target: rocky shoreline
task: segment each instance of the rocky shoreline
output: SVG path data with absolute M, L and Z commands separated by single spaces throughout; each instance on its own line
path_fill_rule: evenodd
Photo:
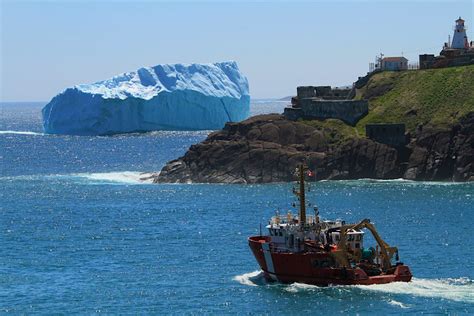
M 263 183 L 292 181 L 294 170 L 298 162 L 305 161 L 311 170 L 315 170 L 316 180 L 335 180 L 369 178 L 378 179 L 393 179 L 402 178 L 412 180 L 435 181 L 474 181 L 474 111 L 460 118 L 458 123 L 446 128 L 421 126 L 411 135 L 409 144 L 401 148 L 396 148 L 362 137 L 338 138 L 337 130 L 326 128 L 318 128 L 301 122 L 290 121 L 278 114 L 272 114 L 256 116 L 239 123 L 227 123 L 224 129 L 210 134 L 206 140 L 190 147 L 183 157 L 168 162 L 159 173 L 154 176 L 154 183 Z

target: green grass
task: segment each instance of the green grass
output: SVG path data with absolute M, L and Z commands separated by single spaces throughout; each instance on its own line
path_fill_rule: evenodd
M 357 137 L 357 131 L 355 127 L 350 126 L 346 124 L 342 121 L 337 119 L 327 119 L 323 121 L 319 120 L 300 120 L 300 122 L 313 127 L 323 132 L 326 136 L 330 144 L 339 144 L 348 139 L 348 138 Z
M 413 131 L 418 124 L 442 126 L 447 126 L 455 122 L 466 113 L 474 111 L 474 65 L 469 66 L 400 72 L 384 72 L 374 75 L 369 81 L 367 85 L 357 91 L 356 98 L 360 99 L 377 95 L 369 100 L 369 114 L 357 123 L 356 128 L 359 135 L 365 135 L 365 125 L 369 123 L 405 123 L 408 131 Z M 344 127 L 343 135 L 348 130 Z M 388 88 L 392 88 L 388 91 L 384 91 Z M 406 113 L 412 111 L 411 115 Z

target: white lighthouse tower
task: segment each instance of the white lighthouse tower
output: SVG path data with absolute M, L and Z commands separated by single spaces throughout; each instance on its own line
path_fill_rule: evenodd
M 454 22 L 456 22 L 453 39 L 452 40 L 451 48 L 456 49 L 462 49 L 469 48 L 469 43 L 467 38 L 466 31 L 464 24 L 465 21 L 460 17 Z

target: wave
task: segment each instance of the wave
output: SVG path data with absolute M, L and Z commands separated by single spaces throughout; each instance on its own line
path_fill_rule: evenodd
M 403 309 L 405 309 L 409 308 L 409 306 L 404 304 L 403 303 L 392 299 L 387 302 L 391 305 L 399 307 Z
M 153 183 L 153 177 L 157 173 L 149 173 L 129 171 L 124 171 L 120 172 L 92 173 L 55 174 L 43 175 L 24 175 L 18 176 L 0 177 L 1 180 L 12 181 L 18 180 L 21 181 L 62 180 L 70 180 L 77 181 L 81 183 L 94 184 L 148 184 Z
M 243 275 L 238 275 L 233 278 L 233 280 L 243 284 L 241 285 L 254 286 L 262 285 L 266 283 L 265 279 L 261 270 L 257 270 L 257 271 L 241 274 Z
M 350 290 L 354 289 L 392 294 L 406 295 L 423 297 L 444 299 L 461 302 L 474 303 L 474 281 L 467 278 L 463 278 L 453 279 L 449 278 L 445 279 L 425 279 L 413 278 L 411 282 L 396 282 L 387 284 L 371 285 L 335 286 L 324 288 L 313 285 L 298 283 L 286 284 L 276 283 L 285 291 L 293 293 L 312 291 L 322 291 L 335 288 L 341 288 Z M 266 281 L 262 271 L 256 271 L 236 276 L 232 279 L 243 285 L 252 286 L 267 285 L 271 284 Z M 409 308 L 405 304 L 392 299 L 387 303 L 402 308 Z
M 292 100 L 288 100 L 272 99 L 261 99 L 259 100 L 252 100 L 251 102 L 251 106 L 254 105 L 260 104 L 277 103 L 282 103 L 286 104 L 290 102 Z
M 364 290 L 388 293 L 393 294 L 400 294 L 445 299 L 462 302 L 474 303 L 474 281 L 467 278 L 451 279 L 423 279 L 413 278 L 412 282 L 400 282 L 376 285 L 355 286 Z
M 0 134 L 6 134 L 23 135 L 41 136 L 43 136 L 47 134 L 35 132 L 29 131 L 19 131 L 7 130 L 3 130 L 5 131 L 0 131 Z
M 191 130 L 189 131 L 185 130 L 181 131 L 179 130 L 175 131 L 161 130 L 157 131 L 141 132 L 124 133 L 108 135 L 85 135 L 87 136 L 73 135 L 49 134 L 37 132 L 29 131 L 0 130 L 0 135 L 18 135 L 41 136 L 47 136 L 72 137 L 87 137 L 108 138 L 139 137 L 199 137 L 205 137 L 215 130 Z
M 431 185 L 434 186 L 465 185 L 471 182 L 463 182 L 441 181 L 418 181 L 405 179 L 401 178 L 395 179 L 382 179 L 360 178 L 362 179 L 344 180 L 320 180 L 319 182 L 335 183 L 350 184 L 365 184 L 369 183 L 380 184 L 387 183 L 394 184 L 398 184 L 412 186 L 427 186 Z
M 157 136 L 176 137 L 195 137 L 200 136 L 205 137 L 211 133 L 215 131 L 216 130 L 197 130 L 185 131 L 187 130 L 179 131 L 168 131 L 162 130 L 164 131 L 154 131 L 146 132 L 141 134 L 137 133 L 131 134 L 119 134 L 122 136 L 134 135 L 134 136 L 138 135 L 139 136 Z
M 153 183 L 153 178 L 151 173 L 136 172 L 128 171 L 124 171 L 122 172 L 118 172 L 96 173 L 80 173 L 69 175 L 72 177 L 81 178 L 89 180 L 100 183 L 117 183 L 134 184 L 138 184 Z

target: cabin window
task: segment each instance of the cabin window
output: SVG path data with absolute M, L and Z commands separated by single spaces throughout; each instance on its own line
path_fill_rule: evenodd
M 356 243 L 355 246 L 356 249 L 359 249 L 360 248 L 360 244 L 358 243 Z

